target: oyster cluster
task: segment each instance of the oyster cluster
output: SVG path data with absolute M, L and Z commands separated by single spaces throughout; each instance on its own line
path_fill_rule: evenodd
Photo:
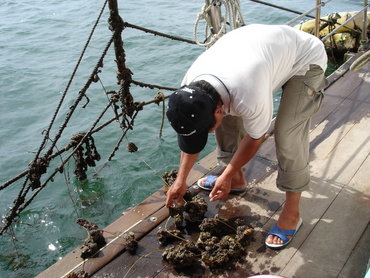
M 66 278 L 88 278 L 89 276 L 90 275 L 86 272 L 82 270 L 78 272 L 72 272 L 67 275 Z
M 165 250 L 162 255 L 163 260 L 173 265 L 178 268 L 203 264 L 212 270 L 219 269 L 226 269 L 232 266 L 236 262 L 242 259 L 246 253 L 246 248 L 253 237 L 254 229 L 239 219 L 232 221 L 218 217 L 210 218 L 204 218 L 207 208 L 207 204 L 203 198 L 195 196 L 182 207 L 170 210 L 170 214 L 174 217 L 177 229 L 173 230 L 162 230 L 158 232 L 159 240 L 163 245 L 180 241 L 179 243 Z M 189 217 L 189 221 L 198 222 L 200 232 L 196 241 L 186 240 L 183 232 L 182 222 L 184 219 L 183 212 L 187 212 Z
M 135 234 L 132 232 L 128 232 L 130 233 L 125 234 L 123 238 L 124 238 L 125 242 L 125 250 L 127 250 L 130 254 L 134 255 L 135 254 L 138 247 L 138 242 L 135 237 Z
M 186 202 L 185 207 L 185 212 L 187 212 L 189 217 L 188 220 L 191 222 L 199 222 L 203 220 L 206 212 L 207 212 L 208 206 L 206 202 L 203 198 L 199 196 L 196 196 L 191 199 L 191 201 Z
M 204 218 L 206 211 L 207 213 L 208 206 L 205 200 L 201 196 L 196 196 L 192 197 L 190 192 L 188 190 L 184 197 L 185 202 L 185 206 L 169 207 L 169 215 L 174 219 L 176 228 L 181 230 L 183 227 L 184 220 L 193 223 L 201 222 Z M 184 212 L 186 213 L 186 217 L 184 216 Z
M 175 247 L 170 248 L 164 251 L 162 255 L 163 259 L 168 262 L 178 267 L 182 267 L 193 266 L 197 264 L 199 264 L 199 258 L 201 254 L 201 250 L 191 241 L 187 240 L 183 240 L 185 241 L 182 241 Z
M 220 218 L 216 216 L 215 218 L 205 218 L 200 226 L 200 233 L 196 245 L 202 252 L 201 261 L 211 269 L 227 268 L 244 257 L 246 252 L 246 248 L 253 237 L 254 229 L 244 224 L 240 221 L 236 221 L 232 223 L 229 220 Z
M 241 244 L 235 239 L 237 238 L 227 235 L 220 239 L 212 237 L 209 242 L 203 243 L 204 248 L 201 259 L 204 263 L 212 269 L 218 268 L 222 268 L 231 264 L 235 261 L 239 261 L 245 253 L 243 248 Z M 208 244 L 212 242 L 213 244 Z
M 165 246 L 166 245 L 172 243 L 176 241 L 183 240 L 184 238 L 184 237 L 181 231 L 177 229 L 170 230 L 164 229 L 159 231 L 158 230 L 157 234 L 159 238 L 160 243 Z
M 80 247 L 81 251 L 81 258 L 85 259 L 90 257 L 94 255 L 100 248 L 106 245 L 106 242 L 102 230 L 98 229 L 98 226 L 84 219 L 79 218 L 78 220 L 77 218 L 77 224 L 78 224 L 87 230 L 88 234 L 88 236 L 83 245 Z
M 182 206 L 178 207 L 170 207 L 169 210 L 169 215 L 174 219 L 175 225 L 177 229 L 181 229 L 183 227 L 184 217 L 183 213 L 184 211 L 184 207 Z

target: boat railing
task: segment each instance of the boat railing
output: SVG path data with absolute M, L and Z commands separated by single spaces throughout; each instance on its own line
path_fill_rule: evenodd
M 286 25 L 290 25 L 305 17 L 307 17 L 315 19 L 315 24 L 314 35 L 319 37 L 320 29 L 320 21 L 326 21 L 321 18 L 321 8 L 333 0 L 322 1 L 320 0 L 316 0 L 316 5 L 312 8 L 302 13 L 294 10 L 289 9 L 276 5 L 262 1 L 258 0 L 250 0 L 250 1 L 269 6 L 275 8 L 298 14 L 298 16 L 292 19 L 285 23 Z M 320 39 L 324 41 L 332 36 L 340 30 L 344 26 L 350 29 L 349 27 L 345 26 L 350 22 L 362 14 L 363 18 L 362 23 L 362 27 L 360 44 L 359 51 L 363 51 L 365 46 L 368 41 L 367 34 L 368 19 L 367 12 L 369 4 L 368 5 L 368 0 L 364 0 L 363 8 L 355 14 L 349 18 L 343 23 L 338 26 L 325 36 Z M 316 10 L 315 16 L 309 15 Z
M 328 0 L 325 2 L 321 2 L 320 0 L 316 0 L 316 1 L 318 4 L 314 7 L 311 9 L 292 19 L 285 23 L 286 25 L 290 25 L 295 22 L 299 20 L 316 10 L 316 12 L 320 12 L 318 13 L 320 14 L 321 8 L 321 7 L 326 5 L 328 3 L 332 1 L 333 0 Z M 320 20 L 320 15 L 318 16 L 316 15 L 315 19 L 317 22 L 319 18 Z
M 362 23 L 362 31 L 360 44 L 360 48 L 364 46 L 368 42 L 367 33 L 367 29 L 368 21 L 367 10 L 369 5 L 368 0 L 364 0 L 363 8 L 344 22 L 338 26 L 320 40 L 324 41 L 334 35 L 337 31 L 357 17 L 362 14 L 363 18 Z M 325 3 L 320 0 L 316 0 L 316 6 L 313 8 L 303 13 L 297 17 L 287 22 L 286 24 L 289 25 L 297 21 L 306 16 L 315 10 L 316 10 L 315 23 L 315 33 L 314 31 L 315 36 L 319 37 L 320 27 L 321 8 L 332 0 L 327 0 Z
M 355 14 L 349 18 L 343 23 L 338 26 L 333 30 L 321 39 L 323 41 L 325 40 L 334 34 L 340 29 L 351 21 L 353 20 L 361 14 L 363 14 L 363 22 L 362 35 L 362 39 L 364 39 L 368 36 L 366 36 L 367 24 L 367 6 L 365 6 L 365 7 Z

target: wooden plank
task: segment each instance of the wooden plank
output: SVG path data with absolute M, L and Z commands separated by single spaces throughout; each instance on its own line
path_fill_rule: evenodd
M 370 222 L 368 225 L 357 244 L 353 250 L 349 258 L 340 273 L 339 278 L 353 277 L 354 278 L 360 278 L 364 277 L 367 269 L 367 265 L 370 258 Z M 355 188 L 360 191 L 364 193 L 364 198 L 370 198 L 370 183 L 369 179 L 370 159 L 369 155 L 349 184 L 350 187 Z
M 370 218 L 370 199 L 363 196 L 362 192 L 357 191 L 347 187 L 345 187 L 340 193 L 328 210 L 323 216 L 297 253 L 281 273 L 281 275 L 288 277 L 296 276 L 297 277 L 337 277 L 339 273 L 367 226 Z
M 325 91 L 322 105 L 319 111 L 312 117 L 311 128 L 314 128 L 327 118 L 334 111 L 341 106 L 346 99 L 357 98 L 356 89 L 362 84 L 363 80 L 357 77 L 362 73 L 349 72 L 335 83 L 331 87 Z
M 252 245 L 249 257 L 255 259 L 252 262 L 252 274 L 260 273 L 269 274 L 280 274 L 287 277 L 301 277 L 302 274 L 296 275 L 294 271 L 290 273 L 280 273 L 290 261 L 291 258 L 295 258 L 295 265 L 307 264 L 307 261 L 314 260 L 311 258 L 307 258 L 306 252 L 302 251 L 299 247 L 311 233 L 314 229 L 316 225 L 338 194 L 344 185 L 338 183 L 334 180 L 327 180 L 325 176 L 317 172 L 318 176 L 312 176 L 311 186 L 311 190 L 302 194 L 301 208 L 302 216 L 304 220 L 304 224 L 289 248 L 283 250 L 278 252 L 264 248 L 264 240 L 267 232 L 276 220 L 271 220 L 264 226 L 256 236 L 256 241 Z M 366 124 L 360 126 L 360 123 L 355 130 L 347 136 L 351 139 L 354 135 L 358 138 L 364 138 L 363 134 L 358 134 L 359 131 L 364 133 L 370 129 L 365 129 Z M 350 164 L 355 168 L 350 171 L 352 176 L 356 173 L 358 168 L 363 163 L 359 162 Z M 342 167 L 348 166 L 348 161 L 345 159 L 339 161 Z M 349 140 L 352 142 L 343 142 L 344 145 L 354 147 L 354 140 Z M 303 277 L 327 277 L 329 276 L 312 275 L 302 276 Z M 362 158 L 366 157 L 366 153 L 369 149 L 368 146 L 361 156 Z M 369 165 L 363 165 L 362 169 L 369 169 Z M 312 255 L 314 259 L 316 255 L 313 250 Z M 361 145 L 363 139 L 357 141 Z M 346 155 L 345 152 L 339 151 L 337 152 Z M 325 172 L 325 167 L 320 168 Z M 330 156 L 327 160 L 330 164 Z M 325 244 L 321 243 L 324 249 Z M 321 162 L 319 166 L 324 166 Z M 368 173 L 363 175 L 368 177 Z M 277 214 L 273 218 L 277 219 Z M 315 161 L 311 163 L 315 164 Z M 366 141 L 369 142 L 368 138 Z
M 187 184 L 189 185 L 193 185 L 200 178 L 207 174 L 212 170 L 216 168 L 217 164 L 216 156 L 216 152 L 214 151 L 205 157 L 200 161 L 196 163 L 190 172 L 188 177 L 187 180 Z
M 344 186 L 315 227 L 298 251 L 281 274 L 288 277 L 295 275 L 298 277 L 337 277 L 344 264 L 366 228 L 370 217 L 370 196 L 365 194 L 369 190 L 369 182 L 364 185 L 356 182 L 356 176 L 366 171 L 368 180 L 368 158 L 370 151 L 370 118 L 366 118 L 359 123 L 355 125 L 331 154 L 329 157 L 322 161 L 315 161 L 315 169 L 321 169 L 321 173 L 316 172 L 317 176 L 327 179 L 333 179 L 338 186 L 347 180 L 347 185 L 351 180 L 355 181 L 348 186 Z M 347 172 L 344 179 L 343 172 Z
M 334 132 L 326 139 L 326 143 L 319 146 L 313 151 L 316 158 L 311 164 L 311 172 L 313 176 L 334 180 L 338 183 L 343 184 L 347 184 L 368 155 L 370 147 L 370 136 L 369 132 L 370 128 L 370 118 L 365 118 L 357 124 L 353 125 L 349 132 L 346 133 L 344 138 L 340 140 L 337 139 L 338 132 Z M 333 145 L 329 145 L 330 142 Z
M 340 273 L 338 278 L 349 278 L 347 277 L 356 278 L 361 278 L 365 277 L 366 272 L 368 268 L 368 264 L 370 257 L 370 225 L 369 223 L 357 244 L 353 250 L 349 258 Z
M 156 224 L 149 233 L 139 240 L 139 245 L 135 255 L 132 255 L 126 252 L 111 260 L 102 268 L 96 272 L 89 272 L 92 273 L 96 273 L 91 277 L 126 277 L 143 277 L 151 277 L 156 272 L 158 267 L 160 269 L 162 263 L 161 254 L 163 251 L 158 243 L 158 238 L 156 234 L 158 230 L 156 222 Z M 136 227 L 136 232 L 140 232 L 140 227 Z M 159 222 L 163 224 L 163 219 Z
M 355 169 L 354 165 L 348 163 L 362 161 L 363 157 L 359 157 L 357 153 L 366 147 L 369 135 L 369 125 L 370 91 L 369 79 L 368 74 L 362 76 L 363 82 L 356 89 L 350 98 L 346 99 L 334 112 L 329 115 L 327 119 L 318 126 L 310 133 L 311 143 L 312 158 L 316 160 L 312 167 L 313 174 L 318 171 L 320 172 L 322 167 L 328 168 L 324 174 L 331 172 L 332 174 L 326 177 L 336 179 L 339 183 L 347 184 L 349 180 L 354 174 L 350 171 L 344 171 L 345 168 Z M 354 145 L 352 139 L 362 138 L 362 142 L 359 145 L 358 149 L 353 150 L 352 147 L 344 149 L 347 143 L 349 147 Z M 344 168 L 336 168 L 337 162 L 345 159 L 347 163 Z M 346 144 L 341 143 L 344 137 L 347 137 Z M 352 137 L 346 135 L 350 134 L 352 129 L 354 129 Z M 337 149 L 337 144 L 341 144 L 344 146 Z M 331 162 L 325 160 L 330 156 Z M 353 158 L 353 162 L 349 160 Z
M 123 231 L 118 235 L 105 246 L 103 247 L 97 255 L 92 258 L 90 258 L 77 268 L 74 270 L 83 270 L 90 274 L 94 273 L 102 267 L 107 264 L 125 249 L 125 241 L 122 237 L 122 235 L 126 234 L 126 231 Z M 162 209 L 152 214 L 151 217 L 140 221 L 130 229 L 130 232 L 134 233 L 136 239 L 139 240 L 160 223 L 167 217 L 167 209 L 163 208 Z
M 264 157 L 260 156 L 255 156 L 244 168 L 244 174 L 247 180 L 249 188 L 250 187 L 252 187 L 263 180 L 267 177 L 273 174 L 274 170 L 275 172 L 277 168 L 277 162 L 269 160 Z
M 310 186 L 314 188 L 314 192 L 310 191 L 303 192 L 301 203 L 301 215 L 304 221 L 304 223 L 299 232 L 289 246 L 283 250 L 277 251 L 272 250 L 265 247 L 264 242 L 267 235 L 267 232 L 276 222 L 281 211 L 277 211 L 269 221 L 259 230 L 255 237 L 255 241 L 251 244 L 248 256 L 252 265 L 251 270 L 251 274 L 270 274 L 279 275 L 284 268 L 295 254 L 307 236 L 311 233 L 320 217 L 325 211 L 333 200 L 337 195 L 340 189 L 335 183 L 324 181 L 320 179 L 312 178 Z M 284 193 L 280 193 L 282 200 L 286 199 Z
M 363 232 L 366 228 L 369 220 L 370 214 L 368 209 L 370 204 L 369 199 L 361 201 L 361 197 L 351 190 L 345 188 L 340 193 L 328 210 L 323 216 L 297 253 L 281 273 L 282 276 L 291 277 L 337 277 L 339 273 Z
M 342 127 L 343 124 L 354 123 L 358 121 L 363 117 L 367 115 L 370 105 L 370 97 L 369 90 L 370 86 L 366 83 L 362 83 L 354 90 L 352 95 L 343 101 L 329 113 L 327 117 L 321 121 L 321 127 L 326 129 L 317 131 L 313 130 L 310 135 L 315 138 L 311 143 L 311 147 L 315 147 L 329 134 L 337 129 Z M 321 133 L 321 137 L 316 138 L 312 136 L 319 134 L 317 133 Z
M 369 177 L 370 161 L 370 156 L 369 153 L 365 160 L 361 166 L 359 170 L 351 180 L 348 186 L 355 188 L 360 191 L 364 193 L 365 195 L 370 197 L 370 181 Z
M 245 217 L 256 229 L 255 241 L 251 245 L 247 256 L 245 262 L 237 265 L 236 269 L 225 274 L 234 277 L 238 272 L 239 277 L 246 277 L 258 273 L 273 273 L 277 274 L 287 263 L 295 253 L 298 246 L 302 243 L 304 239 L 310 232 L 315 224 L 315 219 L 316 215 L 310 216 L 313 207 L 317 208 L 321 206 L 321 211 L 325 211 L 329 204 L 334 198 L 340 189 L 337 185 L 328 183 L 320 180 L 314 180 L 313 184 L 321 189 L 315 192 L 316 199 L 312 200 L 312 193 L 305 193 L 303 197 L 302 204 L 304 212 L 303 217 L 306 219 L 314 218 L 311 222 L 303 227 L 299 234 L 290 247 L 282 251 L 278 252 L 265 248 L 264 243 L 266 233 L 264 231 L 271 227 L 272 223 L 276 221 L 277 217 L 276 211 L 280 208 L 285 196 L 275 187 L 276 172 L 258 185 L 242 197 L 235 197 L 225 202 L 215 202 L 211 204 L 211 210 L 223 217 Z M 158 277 L 171 277 L 168 275 L 175 273 L 169 268 L 164 267 Z M 203 270 L 202 277 L 214 277 L 207 270 Z M 272 214 L 275 215 L 273 220 L 269 221 Z M 265 225 L 268 220 L 269 222 Z
M 353 62 L 358 55 L 355 57 L 353 57 L 346 62 L 339 68 L 329 76 L 326 79 L 327 86 L 324 91 L 324 97 L 321 109 L 313 118 L 313 126 L 315 126 L 321 122 L 330 112 L 334 110 L 337 105 L 341 103 L 344 99 L 351 95 L 356 87 L 360 84 L 362 80 L 361 78 L 357 78 L 361 73 L 366 72 L 363 68 L 360 72 L 353 72 L 349 71 L 350 66 Z M 352 80 L 352 82 L 348 82 L 348 80 Z

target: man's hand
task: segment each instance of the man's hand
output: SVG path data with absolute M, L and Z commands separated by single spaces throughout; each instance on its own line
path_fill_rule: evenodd
M 167 192 L 167 196 L 166 205 L 168 207 L 172 206 L 174 202 L 180 204 L 184 203 L 183 202 L 183 196 L 185 195 L 187 187 L 186 184 L 186 180 L 190 171 L 196 160 L 199 155 L 199 153 L 195 154 L 189 154 L 182 152 L 181 151 L 180 165 L 178 173 L 178 175 L 175 181 Z
M 231 190 L 231 178 L 225 177 L 223 174 L 216 179 L 215 185 L 211 192 L 209 196 L 211 201 L 221 200 L 226 199 L 229 194 Z
M 239 171 L 241 171 L 242 167 L 254 156 L 258 149 L 265 139 L 265 135 L 264 135 L 257 139 L 252 139 L 249 135 L 245 135 L 245 136 L 240 143 L 238 148 L 230 162 L 227 166 L 222 175 L 217 178 L 215 185 L 209 196 L 211 201 L 226 199 L 231 190 L 231 181 L 233 176 Z
M 167 194 L 166 205 L 167 207 L 171 207 L 174 203 L 177 204 L 183 204 L 183 196 L 185 195 L 186 191 L 186 184 L 181 184 L 183 183 L 179 182 L 176 180 L 169 189 L 166 194 Z

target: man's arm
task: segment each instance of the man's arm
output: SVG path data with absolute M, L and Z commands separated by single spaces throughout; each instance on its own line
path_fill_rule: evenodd
M 185 195 L 187 187 L 186 184 L 186 180 L 189 174 L 189 173 L 197 159 L 199 155 L 199 153 L 195 154 L 189 154 L 182 152 L 181 151 L 180 164 L 178 174 L 178 175 L 175 181 L 171 186 L 167 193 L 166 207 L 167 206 L 168 207 L 172 206 L 173 202 L 180 203 L 184 202 L 183 201 L 183 196 Z
M 235 173 L 242 168 L 245 164 L 251 160 L 265 139 L 265 135 L 264 135 L 258 139 L 254 139 L 247 135 L 241 141 L 237 150 L 232 159 L 222 174 L 216 179 L 216 183 L 213 189 L 210 194 L 210 200 L 213 201 L 223 199 L 227 197 L 231 189 L 231 180 Z

